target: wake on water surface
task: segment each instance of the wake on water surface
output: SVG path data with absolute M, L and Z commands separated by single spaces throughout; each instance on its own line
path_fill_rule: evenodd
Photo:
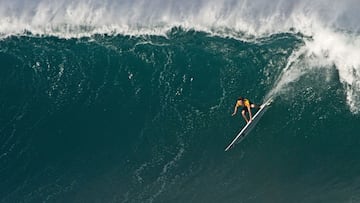
M 124 15 L 127 22 L 120 23 L 112 21 L 114 13 L 105 11 L 111 6 L 121 9 L 116 3 L 109 1 L 106 8 L 91 2 L 48 4 L 43 0 L 22 8 L 16 1 L 0 8 L 0 30 L 2 38 L 0 42 L 0 166 L 0 202 L 250 202 L 360 202 L 359 189 L 359 116 L 360 96 L 359 38 L 356 32 L 343 32 L 356 26 L 352 21 L 340 28 L 325 22 L 333 22 L 341 26 L 341 17 L 334 21 L 326 15 L 318 15 L 319 1 L 310 11 L 304 2 L 294 4 L 287 2 L 285 6 L 269 5 L 261 1 L 253 3 L 234 3 L 224 1 L 220 7 L 217 2 L 176 5 L 163 4 L 159 1 L 148 6 L 155 9 L 161 5 L 165 7 L 154 16 L 145 11 L 139 16 Z M 223 149 L 243 125 L 242 118 L 230 116 L 235 100 L 240 95 L 259 103 L 273 96 L 274 103 L 252 132 L 251 138 L 246 140 L 228 153 L 223 153 Z M 255 12 L 261 10 L 282 11 L 283 7 L 288 10 L 279 19 L 270 12 Z M 187 13 L 188 18 L 180 15 L 167 15 L 170 8 Z M 236 8 L 249 11 L 254 18 L 247 19 L 247 11 L 237 15 Z M 148 26 L 135 22 L 148 16 Z M 208 13 L 209 21 L 203 22 L 202 13 Z M 351 15 L 348 4 L 339 4 Z M 132 4 L 128 3 L 123 8 L 137 8 Z M 302 9 L 307 10 L 310 16 L 303 16 Z M 321 9 L 333 9 L 330 4 Z M 49 24 L 44 23 L 43 19 L 51 19 Z M 186 24 L 187 19 L 192 19 L 194 23 Z M 257 22 L 250 19 L 268 19 Z M 302 22 L 295 27 L 294 22 Z M 138 9 L 144 9 L 140 3 Z

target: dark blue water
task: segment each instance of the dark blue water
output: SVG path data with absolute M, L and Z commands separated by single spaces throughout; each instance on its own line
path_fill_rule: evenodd
M 149 35 L 134 37 L 123 35 L 95 35 L 89 38 L 65 39 L 54 37 L 28 35 L 7 37 L 0 42 L 0 202 L 328 202 L 360 202 L 360 136 L 359 116 L 350 111 L 347 99 L 347 89 L 340 80 L 338 68 L 309 68 L 295 80 L 282 87 L 283 91 L 273 94 L 274 102 L 255 128 L 244 141 L 228 152 L 223 151 L 244 124 L 241 116 L 231 117 L 236 98 L 242 95 L 259 104 L 276 86 L 293 53 L 305 45 L 301 34 L 281 33 L 248 41 L 210 35 L 206 33 L 173 28 L 164 36 Z M 301 62 L 304 58 L 300 56 L 297 60 Z

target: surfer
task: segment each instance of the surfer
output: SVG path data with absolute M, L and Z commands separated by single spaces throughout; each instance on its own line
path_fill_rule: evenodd
M 253 103 L 248 99 L 241 97 L 239 97 L 236 102 L 233 114 L 231 115 L 233 116 L 237 113 L 237 109 L 240 107 L 243 107 L 241 111 L 243 117 L 247 123 L 251 121 L 252 121 L 252 115 L 251 108 L 259 108 L 259 106 Z M 249 119 L 247 118 L 246 113 L 249 113 Z

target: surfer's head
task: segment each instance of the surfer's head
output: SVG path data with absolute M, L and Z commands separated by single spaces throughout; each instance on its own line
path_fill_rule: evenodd
M 238 101 L 243 101 L 243 97 L 238 97 Z

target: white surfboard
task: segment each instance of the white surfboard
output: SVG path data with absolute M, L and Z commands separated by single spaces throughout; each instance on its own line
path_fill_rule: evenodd
M 253 117 L 252 121 L 246 124 L 243 128 L 237 135 L 230 144 L 226 147 L 225 151 L 227 151 L 233 147 L 236 144 L 242 141 L 246 136 L 255 126 L 265 112 L 269 107 L 272 101 L 273 101 L 272 98 L 270 98 L 260 106 L 260 108 Z

